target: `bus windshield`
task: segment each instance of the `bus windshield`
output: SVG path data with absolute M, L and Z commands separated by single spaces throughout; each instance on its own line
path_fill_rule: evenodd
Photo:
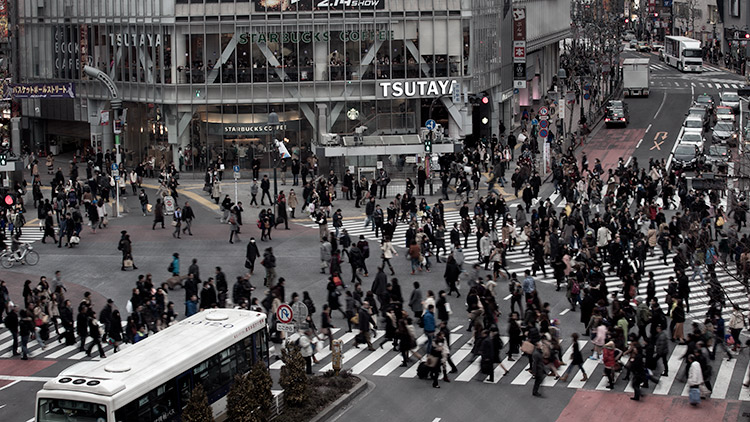
M 38 422 L 100 422 L 108 419 L 105 405 L 88 402 L 73 400 L 40 398 L 38 406 Z
M 684 50 L 683 51 L 683 55 L 684 57 L 695 58 L 702 58 L 703 55 L 701 50 L 699 49 L 686 49 Z

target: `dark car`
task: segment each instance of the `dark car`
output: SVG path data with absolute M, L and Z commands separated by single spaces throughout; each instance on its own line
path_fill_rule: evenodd
M 607 110 L 607 114 L 605 116 L 605 126 L 620 125 L 627 125 L 629 122 L 629 115 L 626 108 L 612 108 Z
M 705 156 L 705 164 L 710 168 L 716 171 L 719 169 L 726 169 L 728 162 L 731 158 L 731 150 L 727 145 L 714 144 L 709 147 Z
M 621 100 L 609 100 L 606 104 L 606 110 L 608 111 L 611 109 L 623 109 L 627 110 L 628 109 L 628 105 L 625 101 Z
M 713 113 L 715 105 L 714 98 L 710 95 L 705 93 L 699 95 L 694 102 L 694 104 L 706 108 L 709 112 Z
M 737 133 L 732 122 L 726 121 L 720 121 L 712 128 L 712 139 L 714 143 L 723 143 L 728 144 L 731 146 L 737 146 Z
M 694 169 L 698 164 L 703 154 L 697 146 L 688 144 L 680 144 L 675 149 L 673 157 L 673 167 L 677 169 Z

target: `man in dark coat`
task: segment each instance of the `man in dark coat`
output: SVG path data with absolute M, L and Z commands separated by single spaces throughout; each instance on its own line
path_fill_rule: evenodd
M 387 305 L 390 303 L 390 297 L 387 288 L 388 280 L 387 282 L 387 277 L 382 266 L 378 266 L 378 271 L 371 287 L 371 291 L 377 296 L 380 303 L 380 307 L 383 311 L 384 316 L 388 307 Z
M 251 237 L 246 250 L 246 258 L 245 267 L 250 270 L 250 274 L 254 273 L 255 260 L 261 256 L 260 254 L 254 237 Z
M 6 327 L 10 332 L 13 340 L 12 349 L 12 356 L 18 356 L 18 345 L 19 323 L 19 319 L 16 306 L 13 306 L 9 311 L 3 321 Z
M 200 295 L 200 309 L 208 309 L 217 306 L 217 293 L 215 288 L 213 285 L 213 279 L 209 278 L 206 282 L 203 283 L 203 288 Z
M 532 370 L 531 372 L 534 377 L 533 391 L 533 395 L 537 397 L 542 397 L 541 392 L 540 394 L 539 389 L 546 375 L 546 370 L 545 365 L 543 359 L 542 349 L 542 345 L 541 341 L 536 343 L 535 348 L 532 354 Z
M 75 345 L 74 321 L 74 317 L 72 309 L 70 300 L 66 300 L 63 306 L 59 308 L 60 313 L 61 323 L 65 331 L 64 335 L 66 342 L 66 346 Z
M 496 334 L 485 329 L 482 334 L 483 336 L 482 342 L 480 347 L 481 361 L 481 373 L 489 376 L 489 382 L 494 382 L 493 358 L 494 354 L 493 337 Z
M 88 334 L 88 314 L 89 310 L 87 306 L 82 305 L 79 311 L 77 318 L 77 331 L 79 335 L 80 339 L 80 344 L 79 351 L 85 351 L 85 346 L 86 338 Z

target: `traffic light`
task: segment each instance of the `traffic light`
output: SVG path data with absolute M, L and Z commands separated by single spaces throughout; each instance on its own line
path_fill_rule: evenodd
M 653 16 L 654 18 L 658 18 L 659 17 L 659 13 L 658 12 L 654 12 Z
M 0 154 L 0 166 L 5 166 L 7 163 L 7 156 L 5 153 L 1 153 L 3 154 Z
M 432 152 L 432 143 L 433 131 L 430 131 L 425 138 L 423 142 L 424 142 L 424 150 L 427 154 Z
M 476 95 L 478 104 L 472 113 L 474 130 L 474 134 L 479 138 L 489 138 L 491 134 L 491 129 L 490 125 L 491 121 L 492 108 L 490 96 L 487 93 L 483 92 Z
M 12 207 L 14 205 L 15 201 L 15 199 L 13 195 L 11 194 L 6 194 L 3 200 L 3 204 L 8 207 Z
M 744 39 L 750 39 L 750 33 L 746 33 L 744 37 L 746 38 Z

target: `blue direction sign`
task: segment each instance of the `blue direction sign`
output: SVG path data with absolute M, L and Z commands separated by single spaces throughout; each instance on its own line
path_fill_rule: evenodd
M 539 132 L 539 136 L 543 138 L 546 138 L 548 135 L 548 131 L 545 129 L 541 129 Z
M 425 126 L 429 131 L 435 130 L 437 125 L 435 120 L 431 119 L 429 119 L 425 122 Z
M 236 172 L 240 172 L 240 166 L 238 165 L 234 165 L 233 167 L 233 171 Z
M 547 128 L 549 124 L 548 120 L 544 119 L 539 122 L 539 124 L 542 129 L 546 129 Z
M 589 100 L 591 96 L 588 92 L 586 93 L 585 93 L 583 97 L 585 100 Z
M 539 122 L 537 119 L 532 119 L 531 123 L 532 125 L 536 125 L 540 123 Z
M 115 163 L 114 162 L 111 166 L 111 170 L 115 171 L 118 170 L 118 165 Z
M 588 83 L 586 84 L 585 84 L 583 88 L 585 91 L 589 91 L 591 87 Z

